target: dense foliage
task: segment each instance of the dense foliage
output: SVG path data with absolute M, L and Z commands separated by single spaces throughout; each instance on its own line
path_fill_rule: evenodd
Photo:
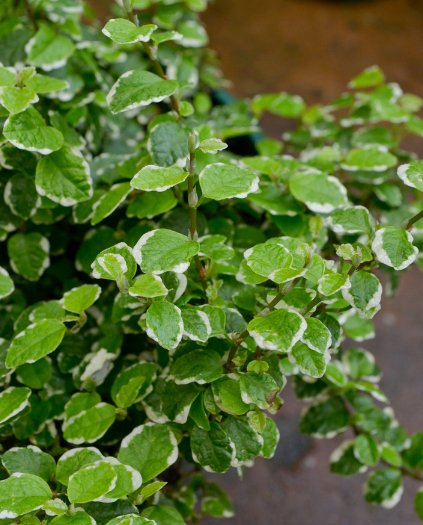
M 350 436 L 331 455 L 330 470 L 346 477 L 371 469 L 363 490 L 367 502 L 391 508 L 401 499 L 403 475 L 423 479 L 423 432 L 409 436 L 396 417 L 379 385 L 381 373 L 370 351 L 344 342 L 347 338 L 360 344 L 374 336 L 373 316 L 379 311 L 382 292 L 378 268 L 386 274 L 388 295 L 393 296 L 401 271 L 419 259 L 419 248 L 423 249 L 422 222 L 423 162 L 400 147 L 408 132 L 423 137 L 423 120 L 416 115 L 423 101 L 386 82 L 380 69 L 371 67 L 351 81 L 351 90 L 328 106 L 307 107 L 300 97 L 279 93 L 223 104 L 220 89 L 225 86 L 198 15 L 206 6 L 207 0 L 164 1 L 124 0 L 103 30 L 80 0 L 5 0 L 0 6 L 0 114 L 2 129 L 0 156 L 0 297 L 1 452 L 0 517 L 4 523 L 71 525 L 196 524 L 204 513 L 218 518 L 234 515 L 229 498 L 200 471 L 225 472 L 230 467 L 251 467 L 254 457 L 272 458 L 280 434 L 271 416 L 284 405 L 280 395 L 289 377 L 297 397 L 309 403 L 301 417 L 301 432 L 317 437 Z M 297 127 L 280 141 L 257 135 L 263 111 L 297 120 Z M 416 511 L 423 519 L 423 491 L 416 495 Z

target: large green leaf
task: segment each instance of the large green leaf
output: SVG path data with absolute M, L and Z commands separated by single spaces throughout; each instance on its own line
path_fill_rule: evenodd
M 77 448 L 71 449 L 63 454 L 58 461 L 57 466 L 56 479 L 65 485 L 68 485 L 70 477 L 85 466 L 89 465 L 103 458 L 103 456 L 98 449 L 91 447 L 87 447 L 83 448 Z
M 105 35 L 118 44 L 130 44 L 138 42 L 148 42 L 152 33 L 158 27 L 154 24 L 144 25 L 138 28 L 135 24 L 128 20 L 119 18 L 120 19 L 110 19 L 102 31 Z
M 75 47 L 72 41 L 67 37 L 63 35 L 59 35 L 51 28 L 44 23 L 37 32 L 34 38 L 29 41 L 26 47 L 26 51 L 28 54 L 28 62 L 47 71 L 59 68 L 65 65 L 68 58 L 73 54 Z
M 32 511 L 40 509 L 52 496 L 51 490 L 45 481 L 39 477 L 34 475 L 23 473 L 14 473 L 12 476 L 0 482 L 0 519 L 14 518 Z
M 280 309 L 271 313 L 266 317 L 258 317 L 249 322 L 248 329 L 250 334 L 260 348 L 281 352 L 289 352 L 295 344 L 303 335 L 307 327 L 305 319 L 295 311 L 291 310 Z
M 148 165 L 141 169 L 134 177 L 131 181 L 131 186 L 134 188 L 145 191 L 152 191 L 163 192 L 172 187 L 184 181 L 188 177 L 188 172 L 177 166 L 165 167 L 156 166 L 152 165 Z
M 235 448 L 230 440 L 221 427 L 217 423 L 212 421 L 210 424 L 210 431 L 206 431 L 197 427 L 192 430 L 190 443 L 193 459 L 201 465 L 206 471 L 223 473 L 227 471 L 231 464 L 235 455 Z
M 375 235 L 372 245 L 372 249 L 380 262 L 397 270 L 402 270 L 406 268 L 415 261 L 418 251 L 417 247 L 413 246 L 413 237 L 408 231 L 392 226 L 388 226 L 378 230 Z
M 25 234 L 21 233 L 16 234 L 8 240 L 7 247 L 11 265 L 14 272 L 21 275 L 29 281 L 37 281 L 49 266 L 50 262 L 49 256 L 50 246 L 49 241 L 38 232 Z
M 248 194 L 253 193 L 258 190 L 259 177 L 250 170 L 241 168 L 234 164 L 215 163 L 205 167 L 199 176 L 200 185 L 204 196 L 216 200 L 220 200 L 232 198 L 245 198 Z
M 153 303 L 149 308 L 146 315 L 147 329 L 147 335 L 159 343 L 162 347 L 172 351 L 178 346 L 182 338 L 184 331 L 184 326 L 180 309 L 171 303 L 165 301 Z
M 85 503 L 91 501 L 97 501 L 103 496 L 115 488 L 117 480 L 117 474 L 109 463 L 99 461 L 93 465 L 88 466 L 78 471 L 70 476 L 69 481 L 67 494 L 71 503 Z
M 187 129 L 172 121 L 167 121 L 156 124 L 151 130 L 147 146 L 154 162 L 157 166 L 168 167 L 175 165 L 185 167 L 185 160 L 188 155 L 188 137 L 189 133 Z
M 52 456 L 43 452 L 37 447 L 30 445 L 27 447 L 14 447 L 3 454 L 2 459 L 3 466 L 4 466 L 10 475 L 17 472 L 37 475 L 46 481 L 50 480 L 55 475 L 56 465 Z
M 193 382 L 200 384 L 210 383 L 220 378 L 223 372 L 220 355 L 215 351 L 211 349 L 200 349 L 200 348 L 182 356 L 175 360 L 170 369 L 169 373 L 174 379 L 177 384 L 187 384 Z

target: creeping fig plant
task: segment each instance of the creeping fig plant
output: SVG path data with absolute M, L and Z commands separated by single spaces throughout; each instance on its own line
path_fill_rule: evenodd
M 0 7 L 0 116 L 2 128 L 0 151 L 0 310 L 0 431 L 3 469 L 0 484 L 0 518 L 6 523 L 70 525 L 157 525 L 197 523 L 203 514 L 229 518 L 234 512 L 228 497 L 202 471 L 223 473 L 235 466 L 240 472 L 259 456 L 271 459 L 278 442 L 278 429 L 272 417 L 282 407 L 281 390 L 291 380 L 297 397 L 309 403 L 301 418 L 301 432 L 326 439 L 346 432 L 348 437 L 332 454 L 329 467 L 336 475 L 349 476 L 369 470 L 364 492 L 367 502 L 390 508 L 400 501 L 403 476 L 423 479 L 423 432 L 409 436 L 395 417 L 379 384 L 381 373 L 372 354 L 360 346 L 375 334 L 372 319 L 379 310 L 382 293 L 381 272 L 385 272 L 390 296 L 397 289 L 399 272 L 413 263 L 421 265 L 423 164 L 400 146 L 406 133 L 423 136 L 422 100 L 387 82 L 378 67 L 370 67 L 351 81 L 350 90 L 328 106 L 307 107 L 300 97 L 278 92 L 219 106 L 215 92 L 225 85 L 198 14 L 206 8 L 207 0 L 124 0 L 113 7 L 113 17 L 101 31 L 88 6 L 77 0 L 5 0 Z M 238 155 L 258 126 L 263 111 L 298 121 L 298 127 L 278 140 L 262 138 L 255 142 L 256 156 Z M 423 518 L 423 491 L 417 487 L 416 512 Z M 356 348 L 342 349 L 347 336 L 357 342 Z

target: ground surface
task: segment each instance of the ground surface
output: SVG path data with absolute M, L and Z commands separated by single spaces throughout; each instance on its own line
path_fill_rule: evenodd
M 239 96 L 252 96 L 261 92 L 285 91 L 302 95 L 308 104 L 326 103 L 340 94 L 352 77 L 367 66 L 377 64 L 384 69 L 389 80 L 400 83 L 404 90 L 423 96 L 423 0 L 379 0 L 355 2 L 343 2 L 319 0 L 217 0 L 203 17 L 211 38 L 211 46 L 219 52 L 225 76 L 233 82 L 232 92 Z M 414 493 L 418 486 L 415 481 L 406 481 L 403 500 L 391 511 L 367 505 L 360 494 L 364 475 L 347 480 L 331 475 L 328 471 L 328 456 L 342 438 L 326 441 L 311 441 L 298 433 L 298 420 L 302 404 L 295 400 L 287 386 L 283 396 L 285 405 L 276 418 L 282 439 L 273 461 L 258 459 L 253 469 L 246 469 L 243 483 L 238 481 L 235 468 L 223 476 L 214 476 L 233 498 L 237 516 L 225 522 L 229 525 L 415 525 L 420 523 L 413 510 Z M 402 424 L 412 432 L 423 429 L 423 322 L 423 275 L 416 268 L 404 275 L 398 296 L 393 303 L 385 305 L 375 318 L 377 338 L 362 345 L 374 352 L 384 374 L 381 386 L 391 401 Z M 267 133 L 279 138 L 288 123 L 269 117 L 264 123 Z M 414 140 L 409 145 L 423 157 L 423 140 Z M 205 517 L 201 525 L 217 525 L 220 521 Z M 97 9 L 101 11 L 107 2 L 97 0 Z

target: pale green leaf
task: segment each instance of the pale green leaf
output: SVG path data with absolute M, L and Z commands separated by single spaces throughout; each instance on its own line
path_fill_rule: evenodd
M 0 299 L 2 299 L 9 296 L 15 289 L 14 283 L 6 269 L 0 267 Z
M 36 103 L 40 100 L 37 95 L 33 90 L 28 87 L 19 88 L 17 87 L 9 87 L 5 88 L 0 88 L 0 103 L 8 110 L 10 114 L 17 114 L 25 110 L 32 104 Z
M 155 24 L 144 25 L 138 28 L 135 24 L 128 20 L 119 18 L 120 19 L 111 19 L 102 30 L 105 35 L 118 44 L 130 44 L 138 42 L 149 42 L 151 35 L 157 28 Z
M 128 281 L 132 279 L 136 273 L 137 267 L 132 250 L 126 243 L 122 242 L 107 249 L 97 255 L 96 260 L 92 263 L 91 267 L 93 270 L 93 277 L 99 279 L 117 280 L 125 276 Z
M 10 475 L 18 472 L 22 473 L 33 474 L 40 477 L 46 481 L 50 480 L 55 475 L 56 465 L 52 456 L 43 452 L 37 447 L 30 445 L 27 448 L 13 447 L 3 454 L 2 459 L 3 466 L 4 466 Z
M 22 276 L 30 281 L 37 281 L 49 266 L 50 262 L 49 256 L 50 246 L 49 241 L 38 232 L 35 232 L 27 234 L 19 233 L 15 235 L 8 240 L 7 247 L 11 266 L 14 272 Z
M 209 138 L 211 139 L 206 139 L 200 142 L 198 149 L 199 149 L 204 153 L 215 154 L 227 148 L 229 146 L 228 145 L 217 138 Z
M 64 439 L 73 444 L 92 443 L 100 439 L 106 432 L 115 420 L 115 406 L 102 402 L 82 411 L 66 420 L 62 427 Z
M 143 274 L 136 280 L 133 286 L 129 288 L 128 292 L 131 296 L 138 297 L 143 297 L 150 298 L 162 296 L 166 296 L 168 293 L 168 289 L 164 285 L 162 279 L 158 275 L 148 274 Z
M 78 471 L 70 476 L 69 481 L 67 494 L 71 503 L 84 503 L 92 501 L 97 501 L 103 496 L 113 489 L 116 485 L 117 479 L 117 475 L 111 465 L 100 461 L 93 465 L 88 466 Z
M 37 476 L 25 473 L 14 473 L 12 476 L 0 482 L 0 519 L 14 518 L 32 511 L 40 509 L 52 496 L 51 490 L 45 481 Z
M 97 285 L 82 285 L 82 286 L 74 288 L 64 294 L 63 298 L 61 303 L 66 310 L 72 312 L 79 314 L 83 311 L 87 310 L 99 297 L 101 293 L 101 288 Z
M 95 225 L 113 213 L 118 206 L 122 203 L 131 191 L 130 183 L 120 183 L 112 186 L 108 191 L 108 192 L 101 196 L 99 200 L 93 204 L 94 213 L 90 224 Z
M 25 49 L 28 55 L 28 61 L 35 66 L 40 67 L 46 71 L 49 71 L 63 67 L 66 63 L 67 59 L 73 54 L 75 47 L 72 41 L 66 36 L 57 34 L 54 30 L 44 23 L 37 32 L 34 38 L 29 41 Z
M 356 206 L 348 208 L 342 209 L 335 212 L 328 218 L 329 224 L 333 231 L 338 234 L 353 233 L 362 233 L 360 232 L 368 233 L 372 231 L 369 211 L 364 206 Z
M 215 163 L 205 167 L 199 176 L 200 185 L 204 196 L 216 200 L 220 200 L 232 198 L 244 198 L 249 194 L 257 191 L 259 179 L 251 170 L 244 169 L 232 164 Z
M 18 414 L 28 406 L 29 401 L 28 401 L 31 394 L 31 389 L 20 387 L 9 387 L 0 394 L 0 424 L 4 423 Z
M 408 231 L 392 226 L 388 226 L 378 230 L 375 235 L 372 245 L 372 249 L 380 262 L 397 270 L 403 270 L 415 261 L 418 251 L 417 247 L 413 246 L 413 237 Z
M 59 91 L 68 87 L 69 87 L 68 82 L 59 78 L 56 78 L 39 74 L 36 74 L 26 81 L 26 86 L 31 89 L 37 94 L 41 94 Z
M 89 465 L 103 458 L 103 456 L 98 449 L 91 447 L 86 447 L 82 448 L 77 448 L 71 449 L 63 454 L 59 459 L 57 464 L 56 479 L 65 485 L 68 485 L 70 477 L 85 466 Z
M 182 338 L 184 327 L 180 309 L 171 303 L 165 301 L 163 302 L 156 302 L 151 305 L 147 311 L 146 317 L 147 327 L 147 335 L 158 343 L 163 347 L 171 351 L 177 348 Z
M 302 342 L 297 342 L 289 354 L 290 363 L 297 364 L 302 373 L 318 379 L 323 376 L 326 370 L 326 366 L 330 360 L 330 355 L 328 351 L 322 353 L 314 350 Z
M 383 151 L 376 147 L 372 147 L 364 149 L 353 149 L 349 151 L 345 160 L 341 165 L 342 168 L 349 171 L 356 171 L 360 170 L 382 172 L 395 166 L 398 162 L 396 157 L 389 152 Z
M 148 192 L 151 191 L 163 192 L 168 189 L 184 181 L 188 177 L 188 172 L 177 166 L 165 167 L 156 166 L 152 165 L 148 165 L 141 169 L 134 177 L 131 181 L 131 187 Z

